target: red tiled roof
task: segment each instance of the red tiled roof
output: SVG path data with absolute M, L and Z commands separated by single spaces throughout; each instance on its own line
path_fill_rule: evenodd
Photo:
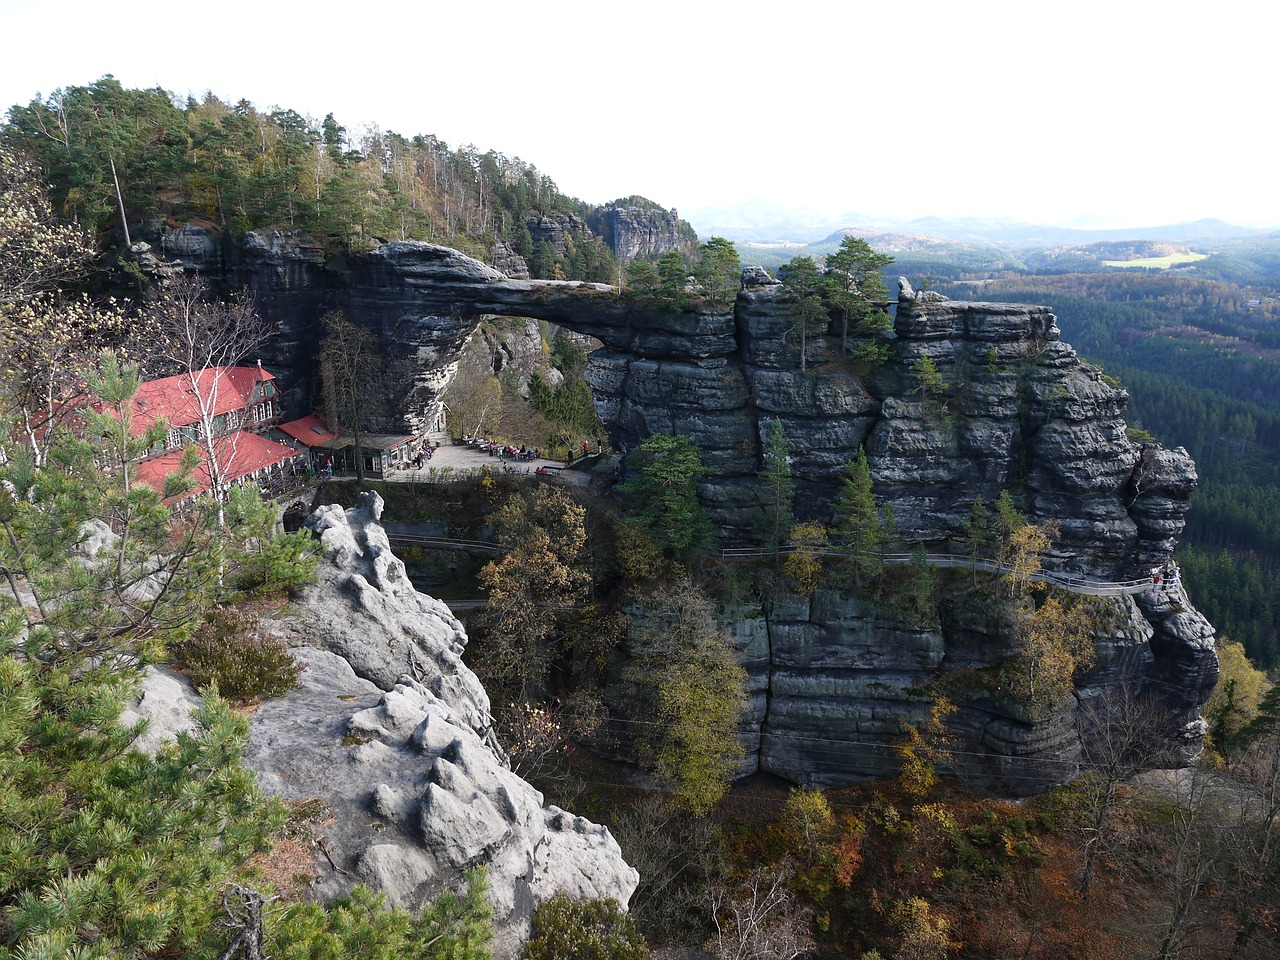
M 239 431 L 215 440 L 215 450 L 224 472 L 226 482 L 233 482 L 264 468 L 301 456 L 299 451 L 291 447 L 245 431 Z M 184 451 L 176 450 L 137 464 L 136 479 L 160 492 L 164 490 L 164 477 L 178 469 Z M 194 472 L 196 487 L 187 497 L 203 493 L 211 488 L 207 452 L 201 446 L 200 461 Z
M 189 376 L 182 374 L 142 383 L 134 401 L 133 435 L 141 435 L 158 419 L 167 418 L 172 428 L 200 423 L 200 411 Z M 234 410 L 240 410 L 251 404 L 256 384 L 275 380 L 274 375 L 259 366 L 208 367 L 197 374 L 195 388 L 201 396 L 212 402 L 212 417 Z
M 313 414 L 305 417 L 285 423 L 280 424 L 275 428 L 296 440 L 309 447 L 337 438 L 337 434 L 331 430 L 323 419 Z

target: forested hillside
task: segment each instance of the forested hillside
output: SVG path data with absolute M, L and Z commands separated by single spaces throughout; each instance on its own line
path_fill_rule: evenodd
M 596 207 L 562 194 L 553 180 L 528 162 L 471 146 L 452 147 L 431 135 L 404 135 L 371 127 L 355 135 L 329 114 L 320 121 L 280 107 L 264 111 L 246 100 L 228 104 L 211 94 L 176 105 L 164 89 L 128 90 L 109 75 L 85 87 L 67 87 L 42 100 L 11 107 L 3 141 L 37 160 L 50 183 L 51 197 L 59 214 L 87 228 L 100 239 L 130 240 L 165 221 L 205 220 L 239 235 L 254 228 L 301 228 L 334 249 L 365 249 L 377 240 L 417 239 L 448 245 L 488 261 L 498 240 L 526 259 L 534 276 L 609 281 L 616 279 L 616 265 L 609 247 L 586 229 L 586 219 Z M 558 217 L 565 236 L 543 235 L 536 227 L 541 216 Z M 623 204 L 661 209 L 635 196 Z

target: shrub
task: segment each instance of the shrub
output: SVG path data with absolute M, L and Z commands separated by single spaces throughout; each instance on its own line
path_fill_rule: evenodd
M 279 696 L 297 685 L 301 668 L 291 657 L 283 640 L 277 637 L 261 635 L 250 617 L 233 608 L 219 607 L 214 610 L 189 639 L 174 651 L 175 664 L 188 671 L 195 686 L 201 690 L 216 686 L 221 695 L 235 700 L 262 696 Z
M 418 916 L 387 906 L 385 895 L 357 885 L 348 897 L 326 907 L 315 903 L 300 903 L 291 905 L 269 917 L 267 931 L 270 955 L 278 960 L 344 960 L 353 956 L 366 960 L 486 960 L 491 956 L 492 912 L 486 900 L 487 880 L 482 868 L 468 873 L 466 889 L 456 893 L 447 891 L 426 906 Z
M 608 898 L 582 900 L 574 899 L 563 893 L 558 893 L 537 907 L 532 920 L 532 935 L 524 954 L 525 960 L 647 960 L 649 951 L 632 918 L 623 912 L 615 900 Z
M 306 530 L 264 539 L 258 543 L 256 549 L 246 552 L 241 558 L 236 584 L 239 589 L 261 595 L 278 595 L 313 582 L 320 562 L 318 541 Z

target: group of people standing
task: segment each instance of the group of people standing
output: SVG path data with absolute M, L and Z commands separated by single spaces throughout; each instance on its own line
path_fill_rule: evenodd
M 424 465 L 424 463 L 431 460 L 437 446 L 439 446 L 439 442 L 427 442 L 423 448 L 418 452 L 413 463 L 417 469 L 421 469 Z

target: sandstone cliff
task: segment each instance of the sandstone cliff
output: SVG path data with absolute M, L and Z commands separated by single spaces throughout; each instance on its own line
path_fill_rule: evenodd
M 488 696 L 460 658 L 467 636 L 443 604 L 414 591 L 379 522 L 381 500 L 367 493 L 357 508 L 321 507 L 307 522 L 326 548 L 319 580 L 297 600 L 295 613 L 271 626 L 291 639 L 295 657 L 305 664 L 301 688 L 263 704 L 253 715 L 246 761 L 266 791 L 294 800 L 322 800 L 330 813 L 320 837 L 327 861 L 312 891 L 325 899 L 342 894 L 358 881 L 386 891 L 392 904 L 414 910 L 446 888 L 457 888 L 467 868 L 483 864 L 488 871 L 501 957 L 516 954 L 535 904 L 562 890 L 578 897 L 612 897 L 625 906 L 639 880 L 606 828 L 544 803 L 541 795 L 511 771 L 491 731 Z
M 688 249 L 697 244 L 697 236 L 689 224 L 679 219 L 676 209 L 668 211 L 640 196 L 618 200 L 597 209 L 588 217 L 588 225 L 612 250 L 619 260 L 659 256 L 672 250 Z
M 956 302 L 901 286 L 885 364 L 865 370 L 840 357 L 836 337 L 811 337 L 802 370 L 788 303 L 765 271 L 748 269 L 736 303 L 725 307 L 695 297 L 682 309 L 622 296 L 607 285 L 511 279 L 454 251 L 421 243 L 393 243 L 335 265 L 284 238 L 251 236 L 232 264 L 235 278 L 247 284 L 282 331 L 272 362 L 284 372 L 294 409 L 304 413 L 310 348 L 320 310 L 337 306 L 379 334 L 405 422 L 429 421 L 459 350 L 483 314 L 541 318 L 600 341 L 586 373 L 614 448 L 625 450 L 653 433 L 692 435 L 712 471 L 700 491 L 728 543 L 750 539 L 758 509 L 754 486 L 765 438 L 774 420 L 781 422 L 791 450 L 801 515 L 827 521 L 840 470 L 861 445 L 867 450 L 878 498 L 893 505 L 905 540 L 941 550 L 959 532 L 975 496 L 991 504 L 1004 488 L 1018 491 L 1019 505 L 1033 522 L 1055 519 L 1063 530 L 1046 561 L 1050 567 L 1112 581 L 1141 577 L 1170 560 L 1197 478 L 1186 452 L 1130 441 L 1123 418 L 1128 395 L 1063 344 L 1049 307 Z M 748 737 L 760 767 L 808 782 L 836 783 L 884 771 L 890 740 L 924 709 L 918 686 L 955 665 L 982 667 L 1009 655 L 1007 626 L 961 612 L 928 629 L 899 622 L 829 589 L 813 596 L 737 610 L 729 617 L 757 689 Z M 1190 754 L 1201 736 L 1198 710 L 1217 677 L 1211 629 L 1181 595 L 1115 603 L 1112 631 L 1097 638 L 1099 666 L 1082 692 L 1119 679 L 1155 684 L 1180 711 Z M 1044 717 L 981 699 L 965 703 L 958 719 L 981 758 L 979 776 L 999 789 L 1028 790 L 1071 775 L 1078 746 L 1072 727 L 1073 700 Z M 912 365 L 927 356 L 940 371 L 946 387 L 926 403 Z M 803 739 L 835 741 L 834 754 L 808 749 Z

